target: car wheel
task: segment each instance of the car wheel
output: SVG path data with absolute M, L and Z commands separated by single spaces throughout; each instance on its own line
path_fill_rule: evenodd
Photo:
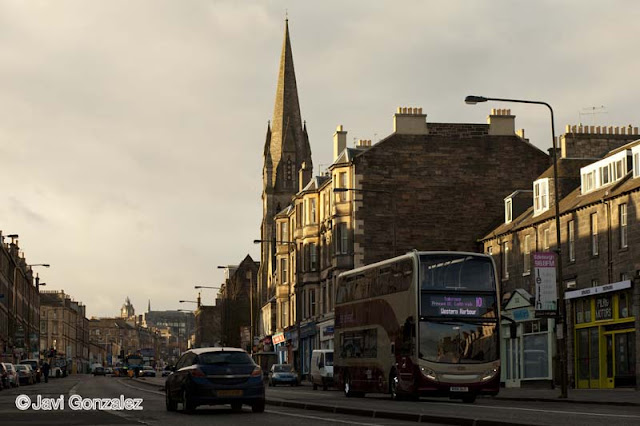
M 240 402 L 235 402 L 231 403 L 231 408 L 233 412 L 241 412 L 242 410 L 242 403 Z
M 168 388 L 165 392 L 166 410 L 169 411 L 176 411 L 177 409 L 177 402 L 175 401 L 171 398 Z
M 263 413 L 265 409 L 265 400 L 260 400 L 260 401 L 253 404 L 252 407 L 252 411 L 255 413 Z
M 183 411 L 186 413 L 192 413 L 196 410 L 196 405 L 185 388 L 185 389 L 183 389 L 182 395 Z

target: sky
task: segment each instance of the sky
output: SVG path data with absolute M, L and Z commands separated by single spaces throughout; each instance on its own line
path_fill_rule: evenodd
M 510 108 L 531 142 L 546 152 L 551 146 L 550 118 L 545 107 L 495 103 L 465 105 L 466 94 L 546 101 L 554 107 L 557 135 L 569 124 L 639 126 L 637 94 L 640 3 L 635 1 L 363 1 L 66 0 L 0 0 L 0 221 L 2 235 L 17 233 L 28 264 L 49 263 L 51 268 L 35 267 L 48 290 L 62 290 L 87 306 L 87 316 L 116 316 L 128 295 L 138 314 L 145 312 L 150 298 L 152 310 L 195 308 L 178 300 L 196 300 L 195 285 L 219 286 L 225 278 L 218 265 L 238 264 L 248 254 L 259 261 L 259 247 L 251 242 L 260 236 L 262 155 L 268 121 L 272 116 L 286 13 L 288 18 L 302 117 L 306 120 L 316 175 L 332 162 L 332 137 L 338 124 L 344 125 L 350 146 L 357 139 L 381 140 L 392 132 L 392 116 L 398 106 L 422 107 L 428 122 L 484 123 L 491 108 Z M 215 290 L 203 290 L 203 303 L 213 304 Z

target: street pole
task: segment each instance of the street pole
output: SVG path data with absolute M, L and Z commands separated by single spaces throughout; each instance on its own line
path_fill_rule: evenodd
M 517 103 L 543 105 L 547 107 L 550 113 L 551 121 L 552 142 L 553 152 L 553 169 L 554 191 L 555 216 L 556 236 L 557 269 L 556 284 L 557 291 L 556 322 L 556 331 L 557 345 L 560 352 L 561 398 L 566 399 L 568 395 L 567 333 L 566 306 L 564 299 L 565 292 L 563 278 L 561 248 L 560 214 L 559 203 L 559 190 L 557 160 L 557 149 L 555 133 L 554 116 L 552 107 L 547 102 L 525 100 L 496 98 L 492 98 L 480 96 L 467 96 L 464 101 L 468 104 L 475 104 L 481 102 L 493 101 Z M 557 329 L 559 321 L 561 328 Z

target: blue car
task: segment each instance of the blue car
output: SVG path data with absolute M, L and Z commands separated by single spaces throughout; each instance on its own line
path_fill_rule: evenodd
M 180 358 L 173 369 L 173 373 L 168 376 L 165 385 L 166 408 L 169 412 L 177 410 L 177 406 L 180 402 L 184 412 L 191 413 L 200 405 L 215 405 L 230 404 L 234 411 L 240 411 L 243 404 L 251 405 L 253 412 L 264 412 L 265 406 L 265 390 L 262 370 L 243 349 L 235 348 L 226 348 L 213 347 L 192 349 L 184 353 Z
M 293 386 L 298 386 L 299 384 L 298 376 L 292 366 L 287 364 L 274 364 L 271 368 L 268 379 L 269 386 L 275 386 L 279 384 L 283 384 Z

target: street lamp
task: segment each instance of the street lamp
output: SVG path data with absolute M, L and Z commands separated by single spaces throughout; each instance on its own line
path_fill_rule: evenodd
M 560 350 L 561 374 L 561 393 L 560 398 L 568 398 L 567 343 L 566 306 L 563 298 L 564 293 L 562 273 L 561 241 L 559 199 L 559 190 L 557 164 L 557 152 L 554 121 L 554 115 L 552 107 L 547 102 L 526 100 L 498 98 L 494 98 L 470 95 L 465 98 L 465 103 L 472 105 L 479 103 L 491 101 L 543 105 L 549 109 L 551 120 L 551 124 L 553 155 L 553 167 L 555 214 L 556 235 L 557 241 L 556 247 L 557 259 L 557 275 L 556 279 L 557 291 L 557 316 L 561 323 L 561 333 L 557 332 L 556 336 Z
M 394 257 L 397 253 L 397 245 L 396 228 L 397 212 L 397 208 L 393 191 L 388 190 L 376 189 L 370 189 L 348 188 L 334 188 L 333 191 L 335 193 L 342 193 L 350 191 L 364 193 L 378 193 L 387 194 L 390 198 L 392 206 L 392 216 L 393 246 L 393 251 Z

